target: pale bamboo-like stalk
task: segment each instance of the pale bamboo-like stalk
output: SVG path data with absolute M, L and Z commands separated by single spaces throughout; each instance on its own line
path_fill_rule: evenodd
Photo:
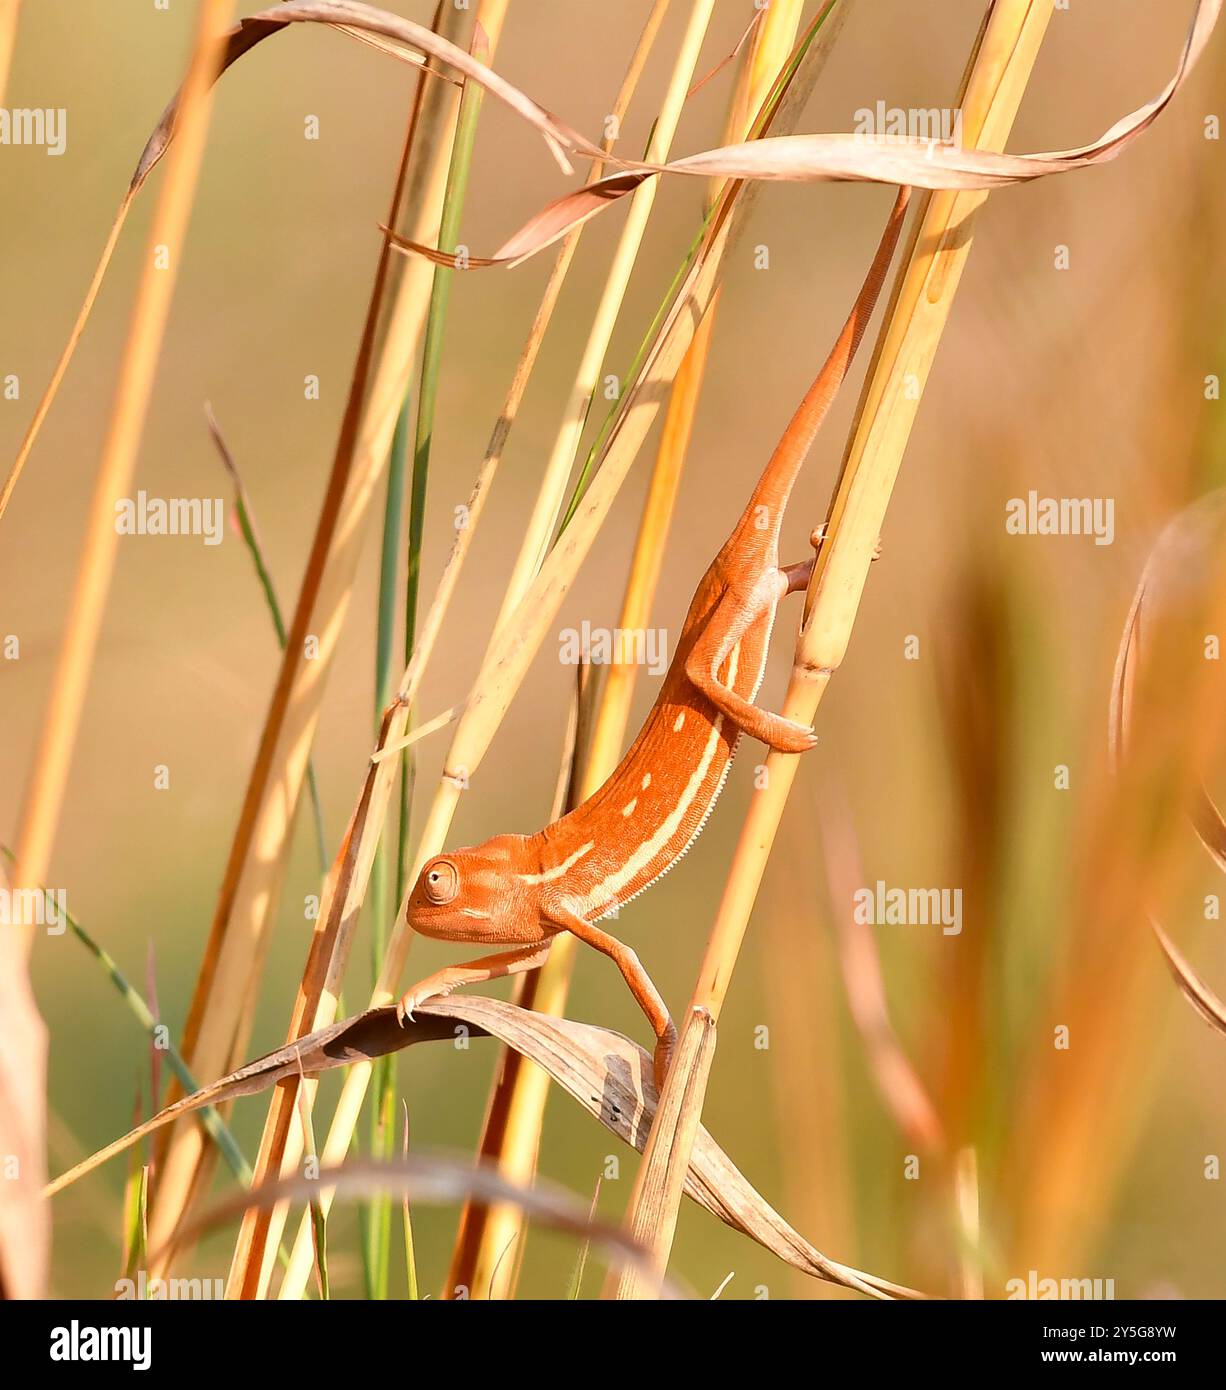
M 600 373 L 653 208 L 658 180 L 647 180 L 631 196 L 627 216 L 576 373 L 533 510 L 494 625 L 495 634 L 511 617 L 543 561 L 566 496 L 566 490 Z M 648 162 L 661 163 L 668 157 L 714 7 L 714 0 L 692 0 L 690 17 L 645 157 Z
M 118 536 L 115 525 L 116 504 L 130 486 L 148 407 L 207 137 L 211 107 L 211 88 L 223 51 L 223 38 L 235 0 L 201 0 L 174 142 L 150 230 L 144 267 L 134 305 L 109 424 L 102 451 L 75 586 L 22 813 L 14 881 L 18 888 L 46 883 L 47 872 L 115 561 Z M 156 264 L 162 248 L 169 248 L 169 266 L 163 270 Z M 28 950 L 32 939 L 27 931 L 24 944 Z
M 954 1167 L 954 1190 L 958 1232 L 958 1264 L 960 1297 L 967 1300 L 982 1300 L 984 1296 L 980 1195 L 977 1152 L 973 1147 L 967 1146 L 956 1153 Z
M 805 726 L 813 725 L 822 694 L 846 651 L 874 551 L 914 419 L 972 242 L 974 218 L 987 193 L 939 193 L 926 198 L 876 353 L 806 599 L 805 617 L 782 713 Z M 687 1015 L 687 1028 L 704 1008 L 718 1019 L 761 880 L 795 775 L 798 757 L 768 752 L 762 788 L 754 791 Z M 1000 0 L 987 17 L 962 103 L 963 135 L 967 145 L 1003 150 L 1052 13 L 1052 0 Z M 652 1230 L 653 1256 L 659 1268 L 667 1262 L 676 1225 L 677 1206 L 656 1206 L 644 1224 L 643 1205 L 660 1185 L 646 1162 L 638 1173 L 627 1224 Z M 669 1109 L 669 1091 L 691 1089 L 685 1070 L 674 1065 L 666 1082 L 660 1112 Z M 659 1150 L 677 1162 L 676 1145 L 664 1145 Z M 688 1163 L 690 1146 L 682 1144 L 681 1160 Z
M 21 0 L 0 0 L 0 101 L 6 90 L 16 38 L 16 33 L 20 14 Z
M 632 196 L 631 205 L 551 458 L 543 479 L 529 530 L 507 589 L 506 600 L 494 628 L 494 641 L 518 606 L 540 565 L 565 497 L 565 490 L 595 385 L 630 278 L 654 200 L 654 194 L 640 199 L 648 184 Z M 653 160 L 667 158 L 714 6 L 714 0 L 693 0 L 690 18 L 649 147 Z M 436 850 L 429 847 L 441 842 L 455 805 L 456 778 L 444 776 L 407 881 L 410 888 L 424 859 Z M 374 997 L 389 993 L 402 969 L 409 940 L 401 906 Z M 281 1290 L 281 1297 L 299 1297 L 305 1285 L 302 1276 L 308 1251 L 309 1229 L 304 1217 Z M 356 1108 L 351 1122 L 344 1103 L 348 1093 L 351 1108 L 360 1103 L 359 1090 L 364 1094 L 370 1068 L 354 1068 L 335 1116 L 329 1144 L 356 1120 Z M 640 69 L 634 66 L 634 81 Z
M 570 524 L 560 536 L 522 602 L 512 629 L 504 633 L 479 675 L 459 723 L 420 841 L 408 882 L 414 882 L 424 862 L 441 848 L 467 780 L 461 773 L 476 769 L 608 513 L 646 436 L 721 278 L 725 253 L 755 200 L 755 185 L 739 185 L 721 198 L 720 210 L 671 305 L 641 371 L 638 389 L 619 414 L 602 454 L 603 461 Z M 367 1062 L 351 1067 L 340 1096 L 324 1152 L 330 1163 L 343 1161 L 357 1125 L 372 1069 Z M 800 67 L 778 103 L 772 129 L 780 133 L 792 128 L 830 42 L 824 30 L 809 46 Z M 406 961 L 412 935 L 402 902 L 389 942 L 383 970 L 370 999 L 373 1007 L 391 1000 Z M 310 1230 L 303 1225 L 279 1296 L 301 1298 L 310 1274 Z
M 415 704 L 422 678 L 430 660 L 486 502 L 558 300 L 572 264 L 583 229 L 581 225 L 567 234 L 561 245 L 478 473 L 466 509 L 466 525 L 457 529 L 455 540 L 418 636 L 411 659 L 399 686 L 397 698 L 406 711 Z M 671 0 L 655 0 L 611 112 L 616 125 L 624 118 Z M 377 756 L 382 757 L 396 747 L 405 747 L 424 733 L 425 725 L 409 736 L 400 731 L 391 735 Z M 587 180 L 593 182 L 603 173 L 602 161 L 593 161 Z
M 322 898 L 317 934 L 309 954 L 290 1026 L 291 1037 L 324 1026 L 334 1019 L 354 933 L 379 838 L 369 830 L 382 827 L 397 768 L 396 762 L 388 761 L 371 770 Z M 275 1255 L 290 1205 L 283 1202 L 267 1210 L 246 1212 L 232 1261 L 227 1296 L 259 1299 L 267 1295 Z M 304 1083 L 313 1094 L 317 1083 L 312 1080 L 278 1090 L 269 1108 L 261 1143 L 256 1176 L 277 1171 L 283 1176 L 292 1172 L 302 1155 L 301 1134 L 292 1124 L 292 1090 Z M 448 174 L 455 115 L 440 119 L 433 143 L 417 160 L 428 172 L 429 203 L 417 213 L 432 227 L 439 225 Z M 481 27 L 490 57 L 496 48 L 506 15 L 508 0 L 484 0 L 473 22 Z M 384 716 L 380 743 L 388 743 L 394 730 L 402 733 L 409 710 L 394 704 Z M 415 294 L 426 297 L 414 305 L 415 332 L 421 333 L 433 276 L 415 281 Z M 406 150 L 417 142 L 422 98 L 429 90 L 419 89 L 418 104 L 410 121 Z M 417 345 L 406 345 L 405 369 L 410 369 Z M 403 164 L 393 204 L 400 203 L 404 171 Z M 393 341 L 389 334 L 384 356 Z
M 716 1043 L 716 1022 L 710 1010 L 696 1005 L 684 1023 L 670 1075 L 681 1083 L 665 1086 L 644 1151 L 625 1228 L 637 1231 L 640 1243 L 653 1254 L 658 1270 L 664 1270 L 672 1243 L 660 1241 L 656 1227 L 661 1212 L 675 1214 L 680 1208 L 692 1147 L 700 1126 L 702 1106 Z M 655 1295 L 652 1281 L 609 1274 L 605 1288 L 620 1300 L 649 1298 Z
M 641 519 L 618 624 L 621 631 L 641 631 L 649 621 L 699 398 L 719 300 L 717 292 L 691 343 L 672 386 L 661 439 Z M 735 88 L 724 135 L 725 144 L 746 138 L 751 122 L 791 53 L 801 18 L 802 0 L 775 0 L 758 26 Z M 535 1171 L 550 1079 L 539 1067 L 521 1066 L 513 1070 L 503 1103 L 506 1117 L 497 1159 L 501 1174 L 528 1183 Z M 471 1270 L 458 1267 L 460 1244 L 456 1248 L 448 1286 L 468 1285 L 471 1297 L 506 1297 L 512 1293 L 514 1267 L 506 1267 L 497 1284 L 494 1275 L 501 1252 L 515 1239 L 522 1243 L 523 1209 L 503 1203 L 484 1212 L 467 1209 L 461 1228 L 476 1247 Z M 621 756 L 638 669 L 632 661 L 614 661 L 606 674 L 578 796 L 585 800 L 608 778 Z M 534 1010 L 560 1016 L 565 1009 L 579 942 L 571 936 L 558 937 L 531 990 Z M 711 191 L 712 204 L 723 189 L 718 180 Z M 480 1224 L 475 1241 L 468 1223 Z M 500 1068 L 495 1093 L 503 1084 Z
M 249 785 L 184 1041 L 191 1041 L 190 1064 L 201 1081 L 224 1074 L 244 1047 L 243 1002 L 271 930 L 295 812 L 331 667 L 344 623 L 370 512 L 387 459 L 392 433 L 423 329 L 434 267 L 412 261 L 405 266 L 363 414 L 346 420 L 268 719 Z M 151 1248 L 169 1249 L 169 1237 L 188 1202 L 203 1150 L 199 1128 L 179 1126 L 166 1149 L 157 1201 L 151 1215 Z M 430 147 L 414 194 L 415 230 L 426 239 L 435 236 L 446 176 L 448 140 L 439 138 Z M 454 88 L 437 83 L 445 112 L 444 127 L 454 120 Z M 305 660 L 305 637 L 317 638 L 315 659 Z

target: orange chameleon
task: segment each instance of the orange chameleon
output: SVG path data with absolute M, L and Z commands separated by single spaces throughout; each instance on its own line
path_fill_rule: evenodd
M 425 937 L 513 948 L 443 969 L 410 987 L 397 1006 L 402 1022 L 418 1004 L 460 987 L 539 967 L 559 932 L 569 932 L 613 959 L 654 1029 L 656 1082 L 661 1086 L 678 1036 L 665 1004 L 633 950 L 596 925 L 656 882 L 683 856 L 703 828 L 726 779 L 739 738 L 746 733 L 782 753 L 802 753 L 816 745 L 815 732 L 753 704 L 764 674 L 776 607 L 785 594 L 806 590 L 816 558 L 780 568 L 777 545 L 786 504 L 810 446 L 849 368 L 879 294 L 904 218 L 910 190 L 901 189 L 865 282 L 829 358 L 787 428 L 731 534 L 698 584 L 658 696 L 637 738 L 607 781 L 587 801 L 534 835 L 506 834 L 434 857 L 423 868 L 406 904 L 409 925 Z M 816 550 L 821 531 L 810 537 Z

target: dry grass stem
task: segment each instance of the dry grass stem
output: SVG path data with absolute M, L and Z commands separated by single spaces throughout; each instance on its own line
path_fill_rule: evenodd
M 974 215 L 987 194 L 943 192 L 926 197 L 885 323 L 806 599 L 806 616 L 782 713 L 803 726 L 812 726 L 829 677 L 842 661 L 915 413 L 972 243 Z M 794 780 L 798 758 L 769 751 L 762 785 L 753 795 L 690 1004 L 690 1010 L 706 1009 L 718 1020 L 762 876 Z M 1003 149 L 1052 11 L 1050 0 L 1004 0 L 994 7 L 979 38 L 962 105 L 964 139 L 972 146 Z M 651 1173 L 641 1175 L 627 1220 L 635 1224 L 640 1194 L 655 1184 Z M 673 1069 L 661 1105 L 668 1105 L 668 1091 L 685 1080 Z
M 75 586 L 22 813 L 14 880 L 17 887 L 33 887 L 45 882 L 115 560 L 118 536 L 115 524 L 116 503 L 127 491 L 132 477 L 185 238 L 208 129 L 212 82 L 222 53 L 221 35 L 233 8 L 233 0 L 201 0 L 175 141 L 155 212 L 121 366 L 112 413 L 102 451 Z

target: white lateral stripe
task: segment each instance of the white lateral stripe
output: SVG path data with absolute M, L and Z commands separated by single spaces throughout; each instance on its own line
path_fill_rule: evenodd
M 594 848 L 594 842 L 589 842 L 576 851 L 561 863 L 539 874 L 521 874 L 515 875 L 520 881 L 533 884 L 549 882 L 562 876 L 580 859 Z
M 712 764 L 719 741 L 724 717 L 722 712 L 716 714 L 702 755 L 676 806 L 662 822 L 652 837 L 638 848 L 622 866 L 592 888 L 577 906 L 580 915 L 586 917 L 595 909 L 605 906 L 644 868 L 648 865 L 663 846 L 672 838 L 695 799 Z M 740 646 L 739 641 L 729 654 L 727 684 L 731 688 L 736 676 Z

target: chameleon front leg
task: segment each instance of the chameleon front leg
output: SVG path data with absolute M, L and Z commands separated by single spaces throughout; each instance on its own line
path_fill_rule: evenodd
M 651 1024 L 656 1040 L 654 1055 L 654 1074 L 657 1088 L 661 1090 L 677 1043 L 677 1032 L 664 1001 L 633 950 L 617 939 L 586 920 L 561 903 L 549 904 L 545 911 L 550 923 L 564 929 L 610 958 L 617 965 L 636 1000 Z
M 768 571 L 747 595 L 740 595 L 733 589 L 726 590 L 690 652 L 684 669 L 692 684 L 740 729 L 779 752 L 799 754 L 816 746 L 817 738 L 813 731 L 779 714 L 763 710 L 719 681 L 718 672 L 753 621 L 761 617 L 791 589 L 791 577 L 787 571 L 776 568 Z
M 531 946 L 492 955 L 458 965 L 446 967 L 427 977 L 406 991 L 397 1005 L 397 1015 L 402 1025 L 413 1018 L 413 1010 L 420 1004 L 433 997 L 445 997 L 457 988 L 470 984 L 479 983 L 532 969 L 544 963 L 552 943 L 548 940 Z

